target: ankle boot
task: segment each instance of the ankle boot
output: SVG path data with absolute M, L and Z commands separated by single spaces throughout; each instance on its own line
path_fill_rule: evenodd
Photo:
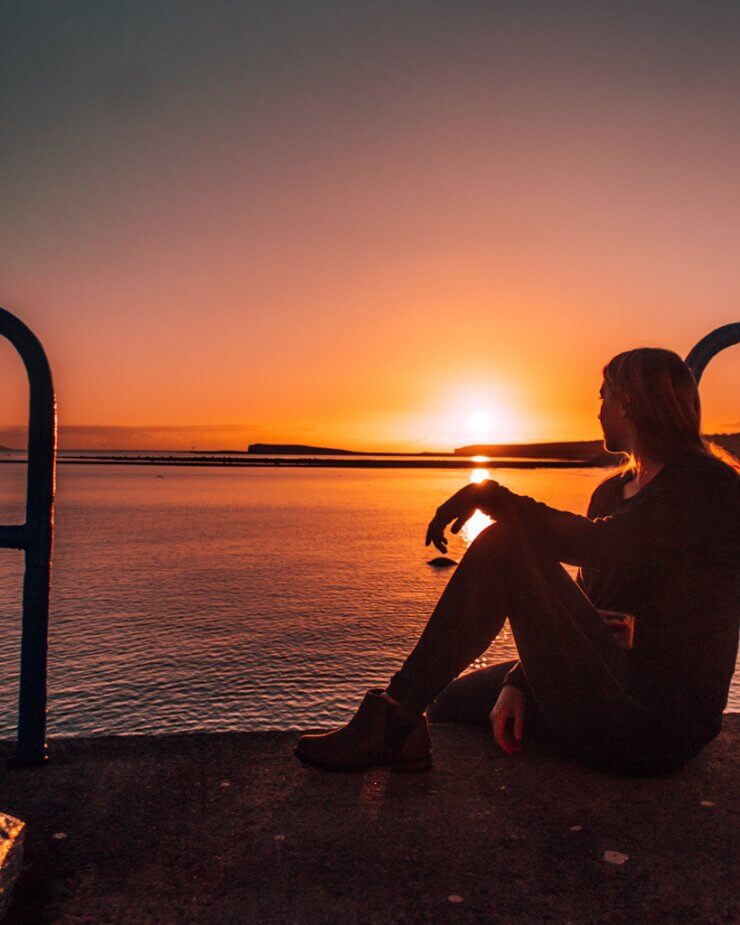
M 431 769 L 431 745 L 425 715 L 416 713 L 403 705 L 394 705 L 383 697 L 381 689 L 368 691 L 358 711 L 346 726 L 329 733 L 306 735 L 300 738 L 295 749 L 296 756 L 304 762 L 325 770 L 358 771 L 381 765 L 390 766 L 392 771 L 426 771 Z

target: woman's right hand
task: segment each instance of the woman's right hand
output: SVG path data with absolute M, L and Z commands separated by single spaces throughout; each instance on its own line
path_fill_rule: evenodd
M 447 538 L 445 534 L 446 527 L 452 522 L 451 533 L 457 533 L 476 510 L 480 501 L 481 488 L 479 484 L 469 483 L 452 496 L 438 508 L 427 529 L 425 545 L 433 544 L 443 554 L 447 552 Z
M 509 756 L 520 752 L 522 747 L 521 743 L 524 727 L 524 719 L 526 707 L 526 694 L 512 685 L 505 685 L 502 689 L 490 715 L 495 740 L 501 749 Z M 508 730 L 509 720 L 513 720 L 513 740 Z

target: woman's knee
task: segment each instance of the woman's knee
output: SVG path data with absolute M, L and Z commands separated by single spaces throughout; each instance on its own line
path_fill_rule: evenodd
M 514 530 L 507 524 L 496 522 L 481 531 L 471 544 L 465 558 L 511 558 L 521 544 L 517 538 Z
M 489 568 L 498 564 L 505 566 L 506 578 L 513 579 L 518 575 L 523 577 L 542 567 L 546 557 L 542 549 L 524 535 L 517 525 L 496 522 L 483 530 L 472 543 L 463 560 L 467 560 L 471 563 L 485 563 Z

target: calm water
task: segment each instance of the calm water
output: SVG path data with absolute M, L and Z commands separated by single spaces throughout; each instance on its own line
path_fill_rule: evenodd
M 345 719 L 367 687 L 384 684 L 413 644 L 450 574 L 425 564 L 436 553 L 422 546 L 426 524 L 436 506 L 467 480 L 464 472 L 270 469 L 231 470 L 191 468 L 66 465 L 59 468 L 54 585 L 52 595 L 49 727 L 51 735 L 291 728 L 322 725 Z M 16 713 L 22 559 L 17 551 L 0 550 L 0 738 L 13 736 Z M 501 470 L 495 476 L 508 486 L 562 508 L 584 512 L 590 492 L 605 473 L 598 470 Z M 0 467 L 0 523 L 22 522 L 25 467 L 5 464 Z M 480 664 L 515 657 L 511 635 L 504 631 Z M 458 559 L 485 521 L 479 514 L 465 535 L 454 539 L 449 553 Z M 736 691 L 732 709 L 740 708 Z

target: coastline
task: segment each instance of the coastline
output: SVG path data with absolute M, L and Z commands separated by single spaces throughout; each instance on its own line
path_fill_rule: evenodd
M 261 467 L 302 468 L 407 469 L 451 469 L 456 470 L 476 468 L 553 469 L 608 468 L 615 466 L 612 461 L 572 460 L 497 459 L 476 460 L 469 458 L 454 458 L 433 460 L 424 458 L 415 459 L 319 458 L 293 458 L 267 457 L 256 460 L 222 457 L 213 458 L 207 457 L 188 458 L 143 456 L 137 457 L 110 457 L 58 457 L 57 465 L 115 465 L 226 468 L 257 468 Z M 9 459 L 0 459 L 0 464 L 26 464 L 26 458 Z

